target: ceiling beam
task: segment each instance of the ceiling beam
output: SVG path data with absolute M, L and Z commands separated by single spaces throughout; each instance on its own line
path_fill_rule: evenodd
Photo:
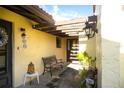
M 70 24 L 81 23 L 85 23 L 87 21 L 87 17 L 80 17 L 82 18 L 71 19 L 73 20 L 60 21 L 55 23 L 55 25 L 65 25 Z
M 75 24 L 75 27 L 68 27 L 67 25 L 66 27 L 59 26 L 57 27 L 57 26 L 45 26 L 45 27 L 42 26 L 42 27 L 40 25 L 37 25 L 33 28 L 38 29 L 38 30 L 45 31 L 45 32 L 54 32 L 54 31 L 59 31 L 59 30 L 62 30 L 62 32 L 74 31 L 73 32 L 76 32 L 77 30 L 76 29 L 81 29 L 79 31 L 82 31 L 84 24 L 79 24 L 79 25 L 78 24 Z M 83 25 L 79 27 L 79 25 Z M 39 26 L 39 27 L 36 27 L 36 26 Z M 78 25 L 78 27 L 76 25 Z M 71 26 L 71 25 L 70 25 Z M 66 31 L 67 30 L 67 31 Z
M 71 30 L 82 29 L 86 27 L 84 26 L 85 27 L 81 26 L 83 27 L 66 27 L 62 28 L 64 27 L 60 28 L 56 28 L 56 30 Z
M 33 14 L 38 16 L 46 21 L 51 24 L 54 24 L 54 20 L 53 20 L 51 15 L 48 14 L 37 6 L 35 5 L 36 6 L 32 5 L 21 5 L 21 7 L 22 7 Z
M 68 35 L 64 35 L 52 34 L 53 35 L 59 37 L 57 36 L 62 37 L 70 37 Z
M 13 5 L 9 6 L 11 5 L 7 5 L 5 6 L 1 6 L 8 9 L 12 11 L 28 18 L 36 22 L 39 22 L 31 27 L 33 27 L 33 28 L 41 31 L 49 33 L 55 35 L 65 37 L 66 37 L 70 36 L 65 33 L 67 32 L 62 32 L 62 30 L 64 31 L 68 30 L 75 31 L 78 27 L 81 28 L 82 28 L 82 27 L 84 24 L 85 23 L 81 21 L 77 22 L 73 22 L 75 21 L 69 23 L 67 22 L 68 23 L 54 25 L 54 20 L 53 20 L 51 15 L 49 15 L 44 11 L 37 6 L 31 5 L 26 5 L 28 6 L 24 5 Z M 62 29 L 57 29 L 59 27 Z M 71 34 L 73 33 L 68 33 Z M 73 28 L 74 27 L 76 28 Z
M 62 30 L 49 30 L 44 32 L 49 32 L 47 33 L 52 32 L 62 32 Z
M 80 34 L 77 32 L 66 32 L 66 34 Z
M 71 33 L 76 32 L 83 32 L 85 30 L 79 29 L 74 29 L 76 30 L 70 29 L 72 30 L 62 30 L 62 32 L 71 32 L 69 33 L 73 32 Z
M 56 33 L 50 33 L 57 36 L 60 36 L 65 37 L 69 35 L 62 33 L 61 34 L 57 33 Z
M 48 28 L 38 28 L 43 31 L 55 30 L 56 30 L 56 27 L 50 27 Z
M 56 26 L 62 26 L 69 25 L 80 24 L 84 24 L 86 22 L 76 22 L 72 23 L 62 24 L 57 25 L 56 23 Z
M 64 34 L 66 33 L 58 32 L 50 32 L 48 33 L 57 34 Z
M 37 27 L 35 28 L 39 28 L 44 29 L 50 28 L 54 27 L 52 28 L 56 27 L 54 28 L 58 27 L 57 28 L 59 27 L 72 25 L 84 25 L 84 22 L 76 22 L 74 23 L 66 24 L 54 25 L 47 26 L 43 26 L 39 24 L 34 25 Z
M 46 23 L 39 23 L 41 24 L 36 24 L 31 26 L 35 29 L 40 28 L 47 27 L 49 25 Z
M 40 18 L 38 16 L 31 13 L 21 7 L 19 6 L 21 5 L 5 5 L 1 6 L 9 10 L 21 15 L 27 17 L 27 18 L 39 23 L 44 24 L 50 25 L 47 23 L 49 22 L 47 22 Z
M 84 26 L 79 26 L 81 27 L 78 26 L 76 27 L 58 27 L 55 29 L 60 30 L 65 30 L 78 29 L 82 29 L 86 27 Z

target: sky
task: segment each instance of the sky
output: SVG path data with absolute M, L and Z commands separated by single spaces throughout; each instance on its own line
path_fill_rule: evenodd
M 47 12 L 48 13 L 52 15 L 54 20 L 57 21 L 61 21 L 73 19 L 83 17 L 89 16 L 93 15 L 93 12 L 92 5 L 40 5 L 40 9 L 41 8 Z

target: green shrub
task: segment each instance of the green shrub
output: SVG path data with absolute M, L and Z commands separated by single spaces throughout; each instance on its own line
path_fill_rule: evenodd
M 77 55 L 77 57 L 80 62 L 85 69 L 88 69 L 90 65 L 91 66 L 95 66 L 95 62 L 96 58 L 94 59 L 91 58 L 93 57 L 90 57 L 86 51 L 82 52 L 79 52 Z
M 95 64 L 96 58 L 92 59 L 92 57 L 90 57 L 86 51 L 82 52 L 81 52 L 77 54 L 77 57 L 82 66 L 83 69 L 79 71 L 79 74 L 81 78 L 81 87 L 86 87 L 85 82 L 86 82 L 85 79 L 88 73 L 89 67 L 95 67 Z
M 88 70 L 84 69 L 82 70 L 81 71 L 80 69 L 79 74 L 81 78 L 82 79 L 86 78 Z

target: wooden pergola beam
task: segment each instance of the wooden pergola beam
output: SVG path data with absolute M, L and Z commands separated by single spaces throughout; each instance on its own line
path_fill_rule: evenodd
M 48 14 L 44 13 L 44 11 L 36 6 L 28 5 L 24 6 L 26 5 L 4 5 L 6 6 L 1 6 L 7 9 L 23 16 L 28 18 L 29 19 L 33 20 L 33 21 L 37 22 L 37 24 L 32 26 L 32 28 L 42 31 L 52 34 L 58 36 L 64 37 L 68 37 L 69 36 L 64 33 L 60 31 L 62 30 L 56 30 L 56 27 L 58 27 L 54 25 L 54 21 Z
M 22 7 L 33 14 L 37 15 L 38 16 L 43 18 L 41 19 L 43 19 L 51 24 L 54 24 L 54 20 L 53 20 L 51 15 L 48 14 L 37 6 L 31 5 L 21 5 L 21 7 Z
M 44 24 L 49 25 L 49 23 L 38 16 L 34 14 L 33 14 L 25 9 L 20 6 L 22 5 L 4 5 L 1 7 L 3 7 L 9 10 L 19 14 L 28 18 L 29 19 L 30 19 L 41 24 Z
M 56 30 L 56 27 L 51 27 L 49 28 L 38 28 L 43 31 L 55 30 Z
M 51 33 L 54 35 L 64 36 L 62 35 L 67 36 L 69 35 L 67 35 L 63 33 L 64 34 L 60 33 L 61 34 L 57 33 Z
M 84 24 L 80 24 L 83 25 L 79 27 L 78 25 L 78 27 L 74 26 L 76 27 L 71 27 L 65 26 L 67 27 L 60 26 L 56 27 L 58 26 L 46 26 L 44 27 L 43 25 L 39 26 L 41 25 L 36 25 L 34 28 L 34 29 L 38 29 L 42 31 L 49 32 L 57 30 L 63 30 L 64 33 L 64 30 L 72 30 L 81 29 L 82 28 L 83 29 Z M 76 25 L 77 25 L 77 24 L 76 23 Z M 36 28 L 36 26 L 37 26 L 37 27 Z
M 76 27 L 76 28 L 62 28 L 62 29 L 60 29 L 60 30 L 76 30 L 76 29 L 81 29 L 82 28 Z M 57 30 L 59 30 L 58 28 Z M 83 28 L 82 29 L 83 29 Z
M 49 32 L 47 33 L 52 32 L 62 32 L 62 30 L 49 30 L 44 32 Z
M 67 37 L 69 36 L 63 33 L 59 34 L 55 33 L 50 33 L 53 35 L 63 37 Z
M 53 32 L 46 32 L 49 33 L 58 34 L 62 34 L 60 33 L 65 34 L 62 32 L 55 31 Z
M 34 25 L 37 27 L 35 28 L 39 28 L 44 29 L 55 27 L 55 28 L 58 27 L 66 26 L 71 25 L 75 25 L 73 24 L 77 25 L 80 24 L 84 24 L 84 22 L 77 22 L 68 24 L 54 25 L 48 26 L 43 26 L 39 24 Z

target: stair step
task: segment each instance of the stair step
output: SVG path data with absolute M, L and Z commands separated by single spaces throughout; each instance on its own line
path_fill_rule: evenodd
M 69 59 L 72 61 L 78 61 L 78 59 Z
M 70 57 L 70 59 L 79 59 L 75 57 L 74 57 Z
M 79 46 L 79 44 L 74 44 L 71 46 Z
M 71 52 L 71 54 L 76 54 L 77 55 L 79 53 L 75 52 Z
M 80 62 L 78 61 L 73 61 L 73 63 L 79 63 L 80 65 Z
M 70 54 L 71 57 L 77 57 L 77 54 Z
M 70 55 L 70 57 L 77 57 L 77 55 Z
M 77 50 L 78 51 L 80 49 L 76 48 L 72 48 L 71 50 Z
M 76 53 L 79 52 L 75 50 L 71 50 L 72 53 Z
M 77 49 L 70 49 L 73 51 L 80 51 Z
M 72 47 L 72 49 L 79 49 L 79 47 Z
M 71 52 L 70 56 L 77 56 L 77 54 L 72 54 Z

